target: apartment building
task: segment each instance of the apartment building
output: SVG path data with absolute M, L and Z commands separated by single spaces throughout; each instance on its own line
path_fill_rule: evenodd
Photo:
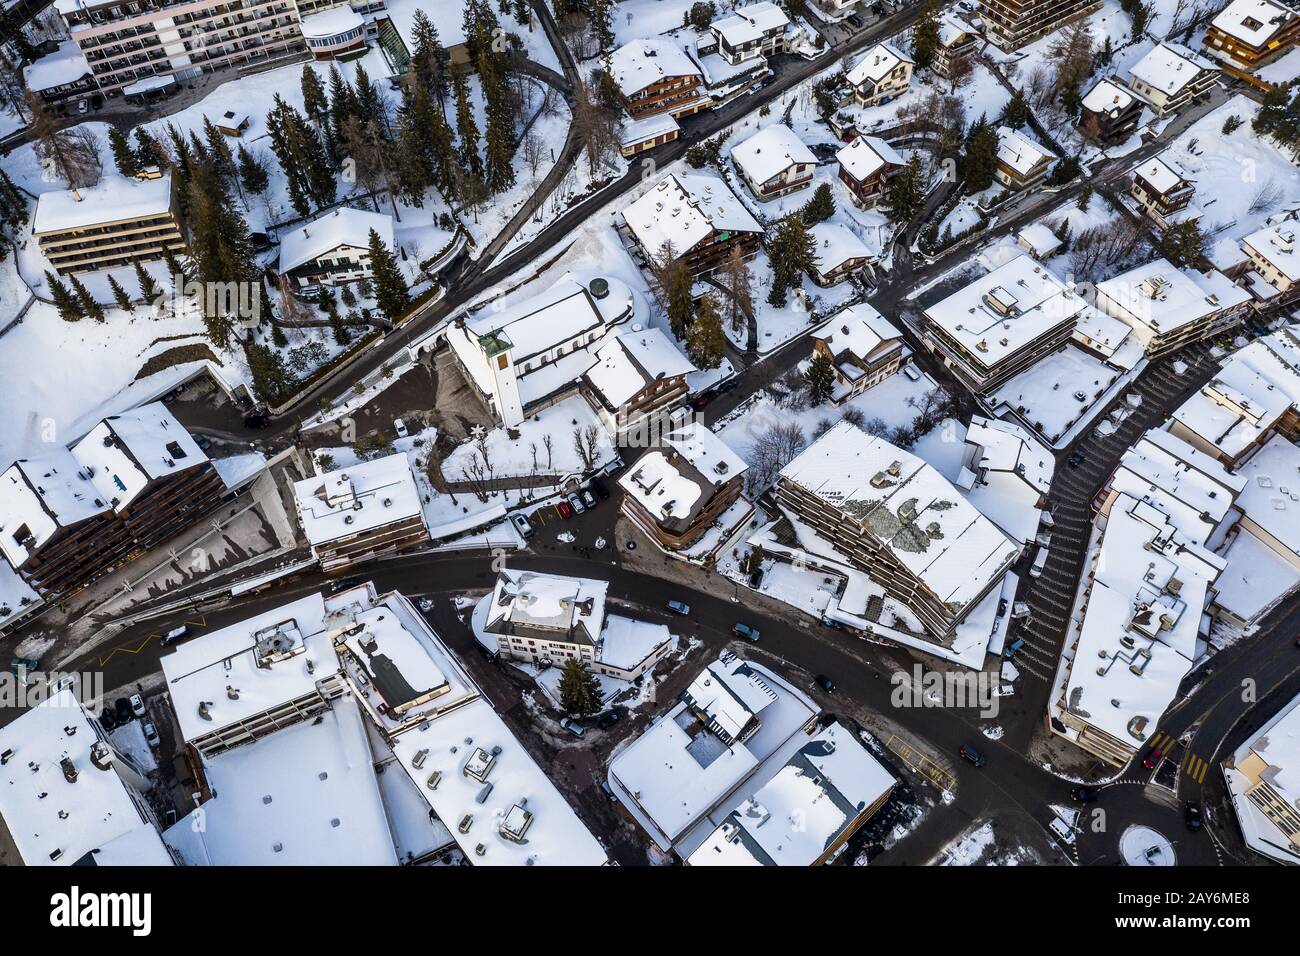
M 809 148 L 786 124 L 779 123 L 766 127 L 734 146 L 731 151 L 732 164 L 758 200 L 765 201 L 779 197 L 811 185 L 818 160 Z
M 941 17 L 939 27 L 939 43 L 936 47 L 932 69 L 940 77 L 951 80 L 975 52 L 981 41 L 980 33 L 966 20 L 951 13 L 944 13 Z
M 111 96 L 138 82 L 161 76 L 174 76 L 181 80 L 228 67 L 243 68 L 272 62 L 300 52 L 305 48 L 298 7 L 293 0 L 79 0 L 56 0 L 55 5 L 95 76 L 99 91 Z
M 1300 864 L 1300 748 L 1300 695 L 1289 702 L 1238 748 L 1224 764 L 1224 778 L 1247 847 L 1274 861 L 1295 866 Z
M 1233 0 L 1211 20 L 1203 41 L 1208 53 L 1238 71 L 1248 73 L 1276 59 L 1300 42 L 1300 13 L 1292 6 L 1267 0 Z
M 850 191 L 854 199 L 858 204 L 868 208 L 877 204 L 883 196 L 888 181 L 907 163 L 901 154 L 886 142 L 876 137 L 860 135 L 835 153 L 839 168 L 839 178 Z
M 1068 22 L 1095 11 L 1101 7 L 1099 0 L 980 0 L 979 8 L 988 39 L 1005 51 L 1017 50 L 1042 37 L 1059 29 Z
M 1251 307 L 1251 294 L 1216 269 L 1202 273 L 1192 269 L 1178 269 L 1164 259 L 1157 259 L 1096 285 L 1096 308 L 1130 325 L 1149 357 L 1158 357 L 1193 343 L 1215 336 L 1241 322 Z
M 647 260 L 657 258 L 669 247 L 677 258 L 683 258 L 694 276 L 701 277 L 715 271 L 738 247 L 746 260 L 757 254 L 763 234 L 762 227 L 722 179 L 710 173 L 675 173 L 667 176 L 622 211 L 623 229 Z
M 1195 182 L 1187 178 L 1181 169 L 1172 159 L 1167 160 L 1162 156 L 1157 156 L 1143 163 L 1134 169 L 1130 194 L 1147 217 L 1162 231 L 1174 224 L 1199 219 L 1201 215 L 1200 209 L 1190 204 L 1195 191 Z
M 64 275 L 117 267 L 131 263 L 162 258 L 165 248 L 181 253 L 186 247 L 176 209 L 176 197 L 170 172 L 137 179 L 108 174 L 93 188 L 48 191 L 39 196 L 31 230 L 42 252 L 57 273 Z
M 69 449 L 61 448 L 37 459 L 19 459 L 0 475 L 0 551 L 19 575 L 36 591 L 49 598 L 72 591 L 142 554 L 199 520 L 219 504 L 227 488 L 212 463 L 161 402 L 103 420 Z
M 1208 92 L 1217 80 L 1220 70 L 1209 60 L 1181 44 L 1166 40 L 1155 47 L 1130 69 L 1130 85 L 1133 91 L 1144 99 L 1158 116 L 1162 117 L 1182 109 L 1194 99 Z
M 997 586 L 1022 549 L 979 513 L 951 483 L 923 460 L 847 422 L 839 422 L 781 470 L 776 487 L 777 503 L 831 544 L 847 563 L 866 573 L 875 584 L 908 608 L 926 629 L 922 641 L 940 650 L 952 647 L 958 625 Z
M 87 95 L 94 91 L 94 79 L 88 63 L 75 43 L 69 39 L 60 43 L 55 51 L 39 58 L 23 68 L 23 85 L 29 92 L 37 95 L 45 104 L 52 104 Z
M 749 60 L 761 58 L 786 51 L 792 34 L 790 21 L 784 10 L 768 0 L 736 8 L 731 15 L 714 21 L 710 29 L 717 41 L 719 55 L 733 66 Z
M 632 330 L 616 334 L 595 349 L 595 362 L 582 374 L 581 391 L 599 415 L 608 432 L 618 440 L 627 440 L 633 432 L 661 413 L 676 407 L 688 394 L 687 375 L 697 369 L 662 330 L 652 327 L 638 331 Z
M 836 377 L 830 400 L 839 404 L 859 395 L 901 369 L 910 359 L 911 353 L 898 329 L 868 303 L 859 303 L 841 311 L 812 333 L 814 357 L 821 356 L 830 361 Z
M 1087 305 L 1081 295 L 1028 255 L 1021 255 L 924 310 L 924 338 L 937 355 L 974 393 L 986 395 L 1045 356 L 1064 346 L 1070 339 L 1078 318 Z
M 712 102 L 702 88 L 703 75 L 699 67 L 672 39 L 662 37 L 636 39 L 616 49 L 607 57 L 607 70 L 620 92 L 624 108 L 634 121 L 665 112 L 676 117 L 688 116 L 711 106 Z
M 1259 307 L 1275 310 L 1300 300 L 1300 249 L 1297 245 L 1297 232 L 1300 228 L 1300 222 L 1293 214 L 1252 233 L 1241 240 L 1241 248 L 1249 260 L 1252 273 L 1260 278 L 1262 282 L 1252 282 L 1252 289 L 1265 296 Z
M 1116 144 L 1124 141 L 1134 134 L 1145 106 L 1144 102 L 1136 96 L 1117 78 L 1104 78 L 1097 81 L 1082 99 L 1079 128 L 1085 137 L 1106 145 Z

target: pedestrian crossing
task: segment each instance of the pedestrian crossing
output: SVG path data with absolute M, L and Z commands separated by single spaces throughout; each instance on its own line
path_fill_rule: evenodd
M 1203 784 L 1209 767 L 1208 763 L 1196 755 L 1189 751 L 1185 756 L 1182 767 L 1184 773 L 1199 784 Z
M 1183 754 L 1180 763 L 1181 772 L 1187 777 L 1199 784 L 1204 784 L 1210 765 L 1207 761 L 1187 749 Z M 1180 745 L 1180 740 L 1167 733 L 1158 731 L 1149 740 L 1150 752 L 1159 750 L 1164 757 L 1172 756 L 1174 749 Z

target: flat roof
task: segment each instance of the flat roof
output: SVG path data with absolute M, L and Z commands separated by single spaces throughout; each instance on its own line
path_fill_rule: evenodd
M 293 492 L 304 533 L 313 547 L 419 516 L 423 520 L 421 497 L 406 453 L 398 452 L 391 455 L 359 463 L 295 482 Z
M 157 179 L 134 179 L 115 174 L 106 174 L 98 185 L 89 188 L 50 191 L 39 194 L 31 232 L 37 237 L 50 233 L 165 215 L 170 211 L 172 194 L 170 173 L 165 173 Z
M 1193 269 L 1179 269 L 1163 258 L 1158 258 L 1097 284 L 1098 305 L 1106 312 L 1136 327 L 1148 329 L 1157 334 L 1167 334 L 1250 300 L 1250 293 L 1216 270 L 1200 273 Z

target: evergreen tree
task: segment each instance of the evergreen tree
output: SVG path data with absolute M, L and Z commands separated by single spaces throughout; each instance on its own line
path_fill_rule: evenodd
M 211 159 L 219 175 L 229 181 L 233 179 L 237 173 L 234 155 L 224 134 L 220 132 L 205 114 L 203 123 L 208 155 Z
M 772 264 L 773 283 L 768 300 L 773 305 L 785 304 L 787 291 L 801 283 L 803 275 L 814 271 L 818 261 L 815 243 L 802 216 L 796 213 L 787 216 L 780 221 L 768 245 L 769 258 Z
M 238 147 L 238 165 L 240 181 L 246 191 L 255 195 L 260 195 L 266 190 L 269 184 L 269 177 L 264 163 L 248 151 L 242 142 Z
M 686 340 L 686 352 L 692 363 L 701 370 L 710 370 L 719 367 L 724 356 L 726 340 L 721 317 L 714 295 L 710 293 L 702 297 L 697 304 L 694 319 L 687 331 Z
M 441 43 L 437 29 L 422 9 L 417 9 L 413 17 L 412 28 L 413 51 L 411 61 L 411 70 L 425 90 L 440 106 L 450 90 L 445 64 L 448 56 Z
M 988 188 L 993 184 L 997 163 L 998 138 L 996 130 L 982 116 L 971 126 L 960 163 L 961 172 L 967 192 L 973 194 Z
M 329 122 L 329 101 L 324 85 L 315 69 L 308 63 L 304 63 L 300 83 L 303 100 L 303 108 L 308 118 L 317 124 L 318 129 L 323 130 Z
M 1158 244 L 1158 250 L 1162 256 L 1179 268 L 1194 267 L 1203 255 L 1205 239 L 1196 220 L 1188 220 L 1171 226 L 1165 231 Z
M 460 142 L 458 155 L 464 169 L 474 178 L 483 179 L 483 163 L 478 150 L 480 135 L 469 99 L 467 85 L 463 74 L 458 71 L 453 74 L 452 82 L 456 106 L 456 125 Z
M 317 132 L 296 109 L 286 103 L 276 93 L 273 108 L 266 117 L 272 148 L 285 174 L 292 204 L 301 217 L 308 215 L 313 205 L 318 208 L 332 204 L 336 195 L 336 185 L 330 161 Z
M 378 90 L 371 81 L 363 65 L 358 63 L 354 76 L 354 86 L 357 116 L 363 120 L 377 122 L 382 130 L 387 131 L 388 122 L 387 111 Z
M 25 65 L 33 62 L 38 57 L 38 52 L 26 35 L 24 27 L 17 21 L 17 16 L 9 6 L 0 6 L 0 37 L 7 43 L 12 44 L 20 65 Z
M 334 142 L 340 142 L 349 118 L 358 114 L 353 90 L 339 72 L 336 65 L 331 64 L 329 88 L 330 106 L 330 119 Z
M 835 381 L 834 371 L 830 360 L 822 352 L 817 352 L 809 364 L 806 374 L 810 390 L 809 399 L 812 405 L 817 406 L 830 399 Z
M 108 278 L 108 283 L 116 304 L 119 309 L 130 312 L 133 306 L 130 297 L 114 277 L 111 274 Z
M 582 662 L 575 658 L 569 658 L 564 664 L 559 683 L 560 706 L 570 715 L 579 716 L 586 716 L 596 713 L 601 707 L 600 685 L 595 676 L 590 673 Z
M 136 142 L 135 153 L 137 168 L 160 167 L 166 165 L 166 156 L 160 143 L 143 127 L 137 127 L 134 131 L 134 138 Z
M 264 297 L 260 271 L 255 264 L 247 224 L 237 210 L 223 181 L 211 161 L 196 165 L 190 186 L 190 238 L 189 249 L 195 280 L 206 285 L 235 282 Z M 228 347 L 233 333 L 235 316 L 219 303 L 217 308 L 205 309 L 204 319 L 209 339 L 219 348 Z
M 590 26 L 601 50 L 607 50 L 614 46 L 614 36 L 612 28 L 611 0 L 588 0 L 587 8 Z
M 812 199 L 802 207 L 801 214 L 806 224 L 810 226 L 827 221 L 834 215 L 835 209 L 834 199 L 829 184 L 823 183 L 816 188 Z
M 922 170 L 919 156 L 913 154 L 906 166 L 897 172 L 889 182 L 884 192 L 883 203 L 887 218 L 895 224 L 909 222 L 920 212 L 924 204 L 925 196 Z
M 117 126 L 110 126 L 109 133 L 109 141 L 115 165 L 121 175 L 131 177 L 138 175 L 139 171 L 139 165 L 135 154 L 126 135 Z
M 1094 192 L 1094 188 L 1091 183 L 1085 183 L 1080 190 L 1076 204 L 1076 208 L 1081 211 L 1087 210 Z
M 75 322 L 84 317 L 84 312 L 78 297 L 72 293 L 64 283 L 53 273 L 47 270 L 44 275 L 50 291 L 51 298 L 61 318 L 67 322 Z
M 135 276 L 141 299 L 146 303 L 152 303 L 158 296 L 159 290 L 151 275 L 146 271 L 141 261 L 137 259 L 134 265 Z
M 105 322 L 105 317 L 102 307 L 76 275 L 68 277 L 73 295 L 75 295 L 82 315 L 93 319 L 97 322 Z
M 245 352 L 248 362 L 254 388 L 261 397 L 273 404 L 290 394 L 296 384 L 296 378 L 286 366 L 280 354 L 265 345 L 248 340 L 244 344 Z
M 1025 126 L 1029 122 L 1030 111 L 1022 90 L 1018 86 L 1004 109 L 1002 117 L 1002 121 L 1006 126 L 1015 129 Z
M 170 246 L 165 246 L 163 252 L 163 258 L 166 268 L 168 279 L 177 286 L 183 285 L 188 280 L 193 278 L 191 271 L 180 262 L 175 252 Z
M 739 246 L 732 248 L 730 255 L 720 270 L 719 280 L 728 293 L 727 321 L 733 331 L 739 332 L 753 308 L 752 293 L 752 280 L 749 268 L 742 256 Z
M 933 65 L 940 42 L 940 33 L 939 10 L 934 0 L 927 0 L 913 27 L 912 37 L 913 59 L 918 69 L 927 69 Z
M 369 235 L 369 259 L 373 276 L 372 282 L 377 306 L 390 322 L 396 322 L 406 311 L 410 303 L 409 289 L 394 253 L 386 247 L 376 231 L 372 229 Z

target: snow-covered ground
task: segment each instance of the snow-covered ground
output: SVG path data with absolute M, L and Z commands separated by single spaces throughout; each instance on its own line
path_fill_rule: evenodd
M 600 430 L 595 459 L 597 467 L 610 461 L 616 453 L 608 435 L 588 403 L 579 396 L 571 396 L 520 424 L 515 430 L 519 437 L 512 437 L 508 428 L 498 427 L 485 434 L 482 444 L 476 440 L 467 441 L 450 454 L 443 463 L 443 476 L 452 481 L 465 480 L 464 472 L 480 454 L 485 454 L 496 479 L 540 474 L 561 476 L 586 471 L 583 459 L 575 447 L 574 430 L 583 431 L 594 425 Z M 549 457 L 545 444 L 548 436 L 552 445 Z M 532 457 L 535 450 L 536 466 Z

